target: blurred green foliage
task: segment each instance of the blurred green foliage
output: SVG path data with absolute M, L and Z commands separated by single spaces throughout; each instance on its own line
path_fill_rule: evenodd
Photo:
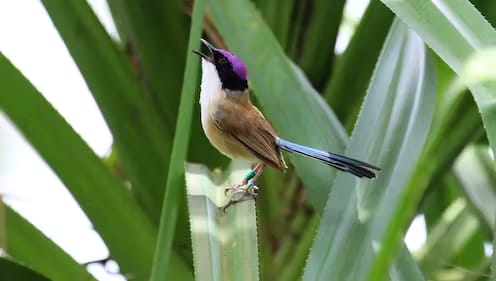
M 119 33 L 120 41 L 112 40 L 86 1 L 42 0 L 43 4 L 77 65 L 102 113 L 114 139 L 111 158 L 99 159 L 70 126 L 4 55 L 0 54 L 0 107 L 59 177 L 78 202 L 109 249 L 110 257 L 119 263 L 121 273 L 131 280 L 149 280 L 154 261 L 156 271 L 172 280 L 202 280 L 202 276 L 195 276 L 191 235 L 182 175 L 185 161 L 206 164 L 210 169 L 225 168 L 229 162 L 208 143 L 200 127 L 198 98 L 191 98 L 199 89 L 198 57 L 191 57 L 200 33 L 216 46 L 230 49 L 247 63 L 253 99 L 281 135 L 294 141 L 380 164 L 382 170 L 375 181 L 357 180 L 313 161 L 288 154 L 289 169 L 285 174 L 268 169 L 257 184 L 262 188 L 257 201 L 258 261 L 260 280 L 451 280 L 489 280 L 491 259 L 484 250 L 493 240 L 496 199 L 496 171 L 492 154 L 496 145 L 496 77 L 474 82 L 467 89 L 458 87 L 467 60 L 496 44 L 496 2 L 484 0 L 383 0 L 372 0 L 360 19 L 347 18 L 345 0 L 296 0 L 292 1 L 232 0 L 206 1 L 206 12 L 202 21 L 199 11 L 194 18 L 192 0 L 151 1 L 107 0 Z M 0 244 L 10 260 L 0 260 L 1 273 L 13 277 L 39 273 L 38 280 L 92 280 L 90 274 L 69 255 L 8 206 L 0 205 L 0 239 Z M 410 252 L 401 242 L 411 221 L 419 214 L 426 219 L 427 240 L 418 252 Z M 344 25 L 354 26 L 349 43 L 341 54 L 334 51 Z M 171 192 L 173 200 L 162 200 L 166 192 Z M 494 56 L 488 56 L 487 63 L 494 65 Z M 157 237 L 161 239 L 153 260 Z M 395 29 L 391 27 L 396 14 Z

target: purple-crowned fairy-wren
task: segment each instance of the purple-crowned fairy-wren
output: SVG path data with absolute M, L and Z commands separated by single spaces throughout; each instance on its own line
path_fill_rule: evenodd
M 254 196 L 258 189 L 254 184 L 266 165 L 279 170 L 284 170 L 286 166 L 281 150 L 295 153 L 318 160 L 341 171 L 348 172 L 358 177 L 372 178 L 376 176 L 374 171 L 380 168 L 367 163 L 329 152 L 296 144 L 280 138 L 276 132 L 258 109 L 250 102 L 246 67 L 240 59 L 228 51 L 215 48 L 205 40 L 201 39 L 204 51 L 193 51 L 202 57 L 202 73 L 200 99 L 201 111 L 201 121 L 204 132 L 211 144 L 223 154 L 232 159 L 244 159 L 253 163 L 259 161 L 250 173 L 243 179 L 242 183 L 231 188 L 234 189 L 244 188 Z

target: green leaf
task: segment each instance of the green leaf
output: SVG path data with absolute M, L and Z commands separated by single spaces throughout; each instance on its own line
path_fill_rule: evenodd
M 309 20 L 308 26 L 304 28 L 303 38 L 301 39 L 303 43 L 299 64 L 312 82 L 320 88 L 327 78 L 329 74 L 334 57 L 334 48 L 342 18 L 344 8 L 346 0 L 317 0 L 312 2 L 312 15 Z
M 167 276 L 169 261 L 170 261 L 171 251 L 178 214 L 184 188 L 185 165 L 189 143 L 190 134 L 193 112 L 193 108 L 196 103 L 197 84 L 199 67 L 199 58 L 192 51 L 199 48 L 200 44 L 200 38 L 202 30 L 203 16 L 206 4 L 204 0 L 197 0 L 194 5 L 192 22 L 190 31 L 188 47 L 188 53 L 185 72 L 181 94 L 181 98 L 175 133 L 166 186 L 162 207 L 158 239 L 155 251 L 155 256 L 152 269 L 151 281 L 155 281 L 164 280 Z
M 438 192 L 441 179 L 444 179 L 445 174 L 450 171 L 453 164 L 457 157 L 468 143 L 482 135 L 483 131 L 482 122 L 473 98 L 467 91 L 457 91 L 453 90 L 453 82 L 451 78 L 449 83 L 445 82 L 440 87 L 434 120 L 424 150 L 416 167 L 422 167 L 415 170 L 415 174 L 410 179 L 408 189 L 415 193 L 415 195 L 411 194 L 404 200 L 410 200 L 415 196 L 421 197 L 427 189 L 427 194 L 432 194 Z M 442 203 L 436 202 L 436 208 L 443 210 Z M 426 218 L 428 227 L 430 222 L 428 215 Z
M 120 162 L 132 184 L 132 189 L 142 206 L 153 221 L 158 221 L 160 209 L 160 200 L 163 194 L 163 187 L 166 177 L 163 170 L 167 170 L 167 166 L 172 136 L 171 128 L 166 128 L 161 122 L 158 114 L 146 97 L 123 54 L 111 39 L 85 1 L 81 0 L 62 2 L 55 0 L 44 0 L 43 3 L 77 65 L 97 103 L 112 133 L 118 152 Z
M 15 262 L 4 258 L 0 258 L 0 280 L 18 280 L 41 281 L 48 281 L 50 280 L 34 271 Z
M 332 74 L 326 87 L 324 93 L 326 99 L 340 119 L 344 121 L 346 128 L 352 128 L 355 121 L 364 97 L 372 75 L 374 67 L 393 19 L 393 15 L 389 9 L 378 0 L 372 0 L 369 5 L 347 48 L 341 57 L 336 61 Z
M 5 206 L 3 200 L 3 199 L 0 195 L 0 252 L 1 250 L 2 249 L 7 250 L 6 237 L 6 225 L 5 210 Z
M 295 1 L 294 14 L 293 12 L 292 24 L 290 32 L 288 36 L 289 37 L 289 41 L 288 45 L 286 49 L 289 57 L 295 60 L 299 56 L 302 43 L 301 41 L 301 37 L 303 34 L 304 23 L 306 19 L 305 17 L 306 13 L 306 4 L 309 2 L 303 1 Z
M 448 173 L 441 180 L 436 180 L 434 185 L 437 187 L 430 190 L 425 194 L 422 204 L 422 209 L 421 211 L 424 215 L 426 225 L 426 229 L 429 234 L 431 230 L 438 223 L 438 219 L 441 217 L 445 210 L 447 208 L 458 198 L 460 197 L 459 191 L 460 187 L 460 184 L 458 180 L 452 173 Z
M 256 4 L 265 20 L 270 27 L 274 35 L 278 40 L 283 49 L 286 49 L 287 45 L 290 28 L 295 1 L 275 0 L 269 1 L 265 1 L 256 1 Z
M 50 280 L 61 281 L 71 280 L 78 281 L 96 280 L 83 266 L 79 264 L 70 256 L 31 224 L 12 209 L 6 206 L 5 208 L 8 252 L 14 259 L 49 278 Z M 7 278 L 1 278 L 3 270 L 0 270 L 0 280 L 13 280 L 11 275 Z M 14 279 L 17 280 L 33 280 L 31 279 Z
M 203 165 L 188 164 L 186 171 L 187 190 L 193 248 L 196 279 L 205 281 L 224 280 L 254 281 L 259 280 L 258 263 L 257 226 L 255 204 L 252 199 L 229 207 L 225 212 L 221 209 L 226 199 L 224 188 L 237 182 L 249 171 L 250 167 L 247 163 L 233 162 L 224 175 L 218 174 L 211 175 L 210 171 Z
M 287 280 L 300 280 L 303 273 L 305 264 L 317 229 L 320 221 L 320 215 L 314 214 L 307 223 L 303 225 L 304 231 L 302 236 L 298 237 L 299 242 L 293 245 L 295 249 L 288 254 L 290 257 L 286 264 L 281 264 L 280 273 L 281 271 L 281 275 L 277 279 L 282 281 Z M 295 237 L 290 236 L 292 244 L 294 244 Z
M 493 229 L 495 224 L 496 204 L 496 170 L 494 166 L 494 161 L 489 154 L 489 147 L 485 146 L 468 146 L 458 158 L 454 166 L 456 176 L 462 184 L 463 190 L 468 201 L 479 216 L 488 234 Z
M 489 154 L 489 147 L 486 145 L 473 145 L 466 148 L 458 158 L 455 164 L 454 169 L 455 174 L 462 184 L 461 189 L 465 195 L 467 202 L 471 205 L 472 209 L 479 218 L 479 222 L 480 226 L 479 231 L 487 235 L 480 235 L 482 240 L 486 237 L 491 235 L 494 228 L 494 217 L 496 213 L 496 208 L 494 207 L 496 203 L 496 170 L 494 165 L 494 161 Z M 468 245 L 471 247 L 460 252 L 465 254 L 472 253 L 478 249 L 472 245 Z M 479 257 L 483 255 L 483 261 L 476 260 L 478 267 L 472 270 L 477 270 L 480 264 L 484 264 L 483 248 Z M 459 259 L 465 263 L 468 261 L 467 256 Z
M 148 87 L 153 102 L 170 132 L 173 132 L 177 118 L 181 87 L 181 82 L 183 78 L 186 56 L 188 29 L 188 23 L 183 11 L 182 2 L 177 0 L 160 1 L 108 0 L 109 5 L 112 11 L 113 18 L 117 19 L 119 32 L 124 39 L 124 43 L 136 49 L 143 84 Z
M 496 47 L 491 47 L 484 49 L 482 49 L 469 58 L 460 74 L 459 84 L 465 85 L 469 87 L 474 86 L 481 83 L 487 82 L 496 81 Z
M 301 71 L 287 58 L 277 41 L 251 2 L 244 0 L 224 0 L 212 2 L 210 6 L 210 13 L 214 23 L 234 53 L 240 57 L 246 64 L 249 71 L 249 82 L 265 115 L 282 137 L 298 143 L 339 153 L 343 151 L 347 137 L 345 132 L 338 120 L 319 95 L 312 87 Z M 290 154 L 290 158 L 307 189 L 310 202 L 319 209 L 323 207 L 335 173 L 334 169 L 313 160 Z
M 433 280 L 454 281 L 484 281 L 488 280 L 489 273 L 490 259 L 484 259 L 477 267 L 475 270 L 467 270 L 464 268 L 442 269 L 436 272 Z
M 496 43 L 496 32 L 482 16 L 467 0 L 441 0 L 437 1 L 423 0 L 382 0 L 397 16 L 419 34 L 423 39 L 457 74 L 461 74 L 467 60 L 477 52 Z M 395 247 L 399 245 L 402 234 L 401 229 L 404 223 L 414 212 L 415 206 L 419 199 L 421 193 L 417 192 L 417 186 L 410 184 L 403 194 L 397 209 L 401 208 L 400 212 L 395 212 L 392 222 L 388 227 L 384 240 L 392 242 L 379 250 L 379 256 L 374 265 L 374 271 L 371 276 L 371 280 L 377 280 L 386 274 L 389 261 L 393 256 Z M 496 92 L 496 82 L 488 82 L 470 87 L 481 115 L 492 150 L 496 152 L 496 107 L 492 98 L 492 93 Z
M 495 31 L 477 10 L 468 1 L 462 0 L 442 0 L 434 2 L 427 0 L 381 0 L 386 5 L 395 13 L 407 24 L 418 33 L 433 50 L 458 73 L 463 67 L 466 60 L 476 51 L 495 44 L 496 42 Z
M 480 11 L 493 27 L 496 27 L 496 2 L 492 1 L 482 0 L 471 0 L 471 1 L 479 11 Z
M 151 222 L 135 202 L 126 188 L 84 142 L 81 138 L 40 94 L 4 56 L 0 53 L 0 81 L 2 85 L 2 94 L 0 94 L 0 107 L 13 122 L 20 131 L 50 166 L 73 195 L 107 245 L 113 258 L 117 260 L 123 273 L 132 273 L 138 280 L 148 276 L 156 237 L 156 231 Z M 186 271 L 185 266 L 176 257 L 174 261 L 178 272 L 182 270 Z M 133 243 L 129 243 L 129 237 L 133 238 Z
M 349 144 L 347 155 L 376 164 L 382 168 L 375 180 L 362 180 L 344 173 L 337 176 L 333 188 L 333 192 L 329 198 L 305 269 L 304 280 L 365 280 L 374 260 L 374 249 L 382 244 L 372 243 L 372 239 L 383 244 L 389 242 L 381 240 L 383 230 L 389 223 L 396 204 L 409 176 L 412 172 L 419 157 L 433 116 L 436 87 L 434 66 L 428 57 L 422 40 L 397 19 L 393 24 L 380 56 L 363 106 Z M 411 262 L 397 262 L 393 267 L 389 278 L 396 280 L 423 280 L 408 252 L 402 252 L 401 257 Z
M 413 215 L 417 207 L 417 204 L 411 204 L 412 200 L 420 200 L 415 198 L 421 198 L 427 188 L 431 189 L 435 189 L 439 187 L 439 179 L 443 178 L 444 174 L 450 170 L 453 163 L 460 152 L 468 142 L 469 142 L 483 133 L 481 121 L 472 97 L 466 92 L 454 91 L 450 90 L 443 94 L 441 100 L 437 105 L 435 117 L 425 146 L 422 154 L 418 162 L 417 167 L 410 179 L 404 193 L 401 203 L 397 205 L 402 207 L 399 212 L 402 212 L 407 206 L 413 209 L 403 218 L 401 223 L 395 220 L 397 231 L 403 231 L 405 225 Z M 392 246 L 392 243 L 385 246 Z
M 438 222 L 429 235 L 425 243 L 416 256 L 417 256 L 420 266 L 425 274 L 432 277 L 435 271 L 450 264 L 452 259 L 458 254 L 463 252 L 464 247 L 469 243 L 471 238 L 476 234 L 479 229 L 479 222 L 468 207 L 466 201 L 462 198 L 458 198 L 448 207 L 440 218 Z M 482 249 L 482 244 L 478 246 Z
M 496 229 L 494 229 L 493 232 L 493 253 L 491 260 L 491 281 L 495 281 L 496 279 Z

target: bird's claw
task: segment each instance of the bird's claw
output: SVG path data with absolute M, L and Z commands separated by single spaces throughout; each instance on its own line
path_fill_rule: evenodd
M 224 193 L 226 195 L 230 192 L 237 193 L 235 192 L 243 191 L 248 194 L 252 196 L 252 197 L 256 197 L 258 195 L 259 189 L 255 184 L 250 181 L 249 181 L 245 184 L 236 184 L 225 188 Z
M 226 195 L 226 197 L 229 192 L 235 192 L 242 189 L 243 185 L 244 184 L 237 184 L 233 185 L 230 186 L 226 187 L 225 187 L 224 191 L 224 195 Z
M 225 188 L 225 193 L 228 199 L 226 204 L 222 207 L 222 211 L 225 213 L 226 209 L 231 206 L 244 201 L 254 199 L 257 197 L 259 189 L 256 185 L 250 181 L 245 184 L 238 184 Z

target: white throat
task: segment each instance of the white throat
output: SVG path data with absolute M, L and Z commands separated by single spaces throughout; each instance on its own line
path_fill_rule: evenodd
M 210 116 L 209 115 L 215 112 L 216 102 L 222 96 L 221 85 L 222 87 L 221 81 L 217 72 L 215 65 L 209 62 L 202 58 L 202 72 L 201 85 L 200 96 L 201 120 L 203 129 L 206 130 Z
M 203 111 L 208 107 L 209 103 L 213 101 L 220 93 L 222 84 L 217 71 L 215 65 L 202 58 L 202 76 L 201 80 L 200 103 Z

